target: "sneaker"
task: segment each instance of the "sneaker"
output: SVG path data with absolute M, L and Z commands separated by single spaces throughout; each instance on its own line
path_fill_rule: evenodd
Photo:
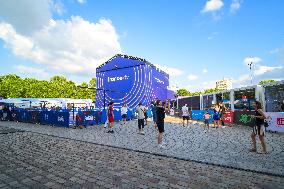
M 144 131 L 141 131 L 140 133 L 141 135 L 145 135 Z
M 159 144 L 158 147 L 164 149 L 166 147 L 162 144 Z
M 110 133 L 114 133 L 113 129 L 112 131 L 111 129 Z
M 109 131 L 108 129 L 107 133 L 111 133 L 110 129 Z
M 205 133 L 208 131 L 204 130 L 204 134 Z
M 166 142 L 162 142 L 162 145 L 165 146 L 168 144 Z

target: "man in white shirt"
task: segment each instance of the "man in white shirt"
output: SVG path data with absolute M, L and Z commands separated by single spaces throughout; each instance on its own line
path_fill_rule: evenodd
M 128 105 L 124 104 L 121 109 L 121 114 L 123 122 L 122 124 L 121 122 L 121 125 L 125 124 L 124 125 L 126 124 L 127 112 L 128 111 L 127 106 Z
M 145 116 L 144 111 L 145 109 L 143 105 L 142 107 L 142 103 L 139 103 L 139 105 L 136 109 L 136 113 L 138 114 L 137 119 L 138 117 L 138 122 L 139 134 L 145 135 L 144 134 L 144 122 Z
M 183 122 L 183 127 L 184 125 L 184 121 L 187 120 L 187 127 L 188 125 L 189 117 L 189 113 L 188 108 L 186 103 L 182 108 L 182 112 Z

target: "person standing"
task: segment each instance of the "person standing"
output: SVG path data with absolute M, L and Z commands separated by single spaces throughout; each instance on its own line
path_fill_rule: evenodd
M 109 131 L 108 129 L 107 133 L 114 133 L 113 129 L 114 121 L 114 110 L 113 108 L 114 102 L 110 102 L 109 104 L 108 111 L 108 115 L 107 113 L 108 119 L 108 127 Z
M 158 138 L 157 136 L 158 140 L 158 146 L 161 148 L 165 148 L 165 143 L 162 142 L 164 133 L 164 125 L 165 113 L 165 109 L 162 105 L 162 103 L 159 99 L 157 102 L 156 112 L 157 116 Z
M 252 149 L 249 151 L 253 152 L 257 152 L 256 141 L 256 136 L 258 135 L 259 138 L 261 143 L 262 149 L 261 155 L 262 154 L 267 154 L 266 144 L 265 139 L 265 132 L 264 119 L 266 119 L 266 116 L 262 110 L 262 106 L 260 102 L 259 101 L 255 101 L 253 104 L 253 105 L 255 109 L 255 114 L 256 115 L 252 116 L 255 120 L 255 124 L 253 128 L 252 135 L 251 133 L 252 145 Z
M 224 104 L 222 100 L 219 104 L 220 108 L 220 120 L 223 128 L 225 125 L 224 121 L 225 119 L 225 114 L 227 110 L 226 106 Z
M 123 121 L 121 124 L 121 125 L 125 124 L 124 125 L 126 124 L 127 112 L 128 111 L 127 106 L 125 103 L 121 109 L 122 122 Z
M 108 104 L 108 107 L 106 109 L 106 120 L 104 126 L 104 128 L 107 128 L 109 123 L 108 120 L 108 108 L 110 104 Z
M 147 104 L 144 108 L 144 113 L 145 121 L 145 125 L 149 124 L 147 123 L 148 115 L 148 109 Z
M 189 117 L 189 113 L 188 108 L 186 103 L 182 108 L 182 112 L 183 122 L 183 127 L 184 125 L 184 121 L 187 120 L 187 125 L 188 127 Z
M 136 111 L 138 115 L 137 119 L 138 117 L 138 124 L 139 134 L 145 135 L 143 134 L 145 134 L 144 131 L 144 121 L 145 117 L 144 110 L 145 109 L 142 105 L 142 103 L 139 103 L 138 108 L 137 106 Z
M 156 109 L 156 103 L 154 102 L 152 102 L 151 109 L 153 117 L 153 119 L 154 127 L 157 128 L 157 123 L 156 125 L 157 120 Z
M 214 110 L 213 118 L 214 122 L 212 123 L 214 123 L 214 127 L 218 128 L 219 127 L 220 119 L 220 107 L 218 102 L 214 107 L 213 112 Z
M 208 130 L 209 133 L 209 123 L 210 115 L 208 111 L 206 111 L 206 113 L 204 115 L 204 121 L 205 119 L 204 124 L 204 130 L 205 134 Z M 207 127 L 207 131 L 206 130 L 206 125 Z

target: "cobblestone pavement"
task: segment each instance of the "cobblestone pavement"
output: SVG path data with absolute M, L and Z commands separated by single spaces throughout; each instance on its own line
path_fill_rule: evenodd
M 58 188 L 130 188 L 192 188 L 196 189 L 207 188 L 236 188 L 244 189 L 248 188 L 255 189 L 279 189 L 284 187 L 284 178 L 280 177 L 246 171 L 227 168 L 188 161 L 129 150 L 90 143 L 29 132 L 11 132 L 13 133 L 0 134 L 0 188 L 37 188 L 35 189 Z
M 203 128 L 196 124 L 192 124 L 187 127 L 183 127 L 179 124 L 165 123 L 165 141 L 167 144 L 165 149 L 158 148 L 156 140 L 156 130 L 152 126 L 146 126 L 144 136 L 137 134 L 137 125 L 136 121 L 129 121 L 122 128 L 119 123 L 115 123 L 115 134 L 107 133 L 103 125 L 89 127 L 85 129 L 76 129 L 64 128 L 13 122 L 0 122 L 0 125 L 15 129 L 21 129 L 27 131 L 83 141 L 98 144 L 102 144 L 127 149 L 178 158 L 180 159 L 206 163 L 228 167 L 248 170 L 266 173 L 275 175 L 284 176 L 284 134 L 267 133 L 267 141 L 269 154 L 266 155 L 247 152 L 250 148 L 250 128 L 246 127 L 211 128 L 209 133 L 204 133 Z M 258 139 L 258 151 L 260 151 L 260 145 Z

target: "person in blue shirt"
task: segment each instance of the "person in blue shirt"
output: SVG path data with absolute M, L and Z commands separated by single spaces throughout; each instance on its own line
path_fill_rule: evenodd
M 154 102 L 152 102 L 151 106 L 152 116 L 153 114 L 153 119 L 154 127 L 157 128 L 157 123 L 156 125 L 157 120 L 156 109 L 156 103 Z

